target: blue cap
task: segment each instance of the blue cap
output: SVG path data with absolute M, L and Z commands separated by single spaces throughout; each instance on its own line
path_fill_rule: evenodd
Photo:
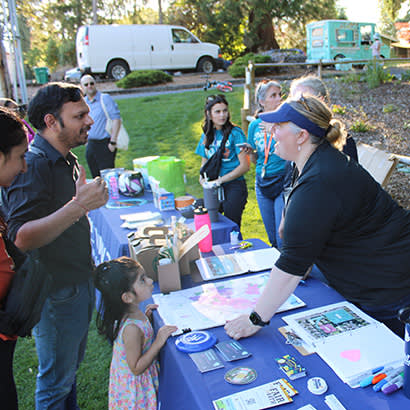
M 274 123 L 291 122 L 303 129 L 307 130 L 311 134 L 321 138 L 325 137 L 327 133 L 327 129 L 322 128 L 301 114 L 296 110 L 288 103 L 284 102 L 276 111 L 270 112 L 260 113 L 259 117 L 262 121 L 270 123 Z

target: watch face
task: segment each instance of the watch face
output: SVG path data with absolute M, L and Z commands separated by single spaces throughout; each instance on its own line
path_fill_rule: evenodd
M 260 323 L 260 319 L 257 314 L 256 312 L 252 312 L 250 315 L 250 320 L 254 325 L 258 325 Z

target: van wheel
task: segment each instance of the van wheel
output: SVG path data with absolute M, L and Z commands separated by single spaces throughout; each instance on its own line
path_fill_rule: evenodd
M 201 58 L 198 64 L 198 69 L 197 71 L 203 72 L 207 74 L 212 73 L 214 70 L 214 63 L 212 59 L 208 57 L 205 57 Z
M 127 63 L 123 61 L 119 60 L 113 60 L 108 66 L 107 73 L 109 77 L 117 81 L 123 78 L 128 74 L 130 73 L 130 70 Z

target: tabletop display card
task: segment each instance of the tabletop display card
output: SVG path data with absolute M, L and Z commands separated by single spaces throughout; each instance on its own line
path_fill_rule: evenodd
M 265 270 L 271 269 L 280 255 L 279 251 L 275 248 L 267 248 L 256 250 L 222 255 L 203 258 L 198 259 L 196 262 L 197 265 L 203 280 L 210 280 L 253 272 L 257 272 Z
M 348 302 L 340 302 L 335 304 L 324 306 L 299 313 L 283 317 L 295 333 L 313 347 L 316 351 L 341 379 L 351 387 L 357 387 L 364 374 L 379 366 L 396 366 L 404 361 L 404 341 L 396 335 L 382 323 L 372 318 L 363 312 L 354 305 Z
M 244 313 L 249 313 L 253 310 L 260 295 L 269 277 L 269 273 L 265 273 L 212 283 L 208 283 L 194 287 L 180 290 L 166 294 L 153 294 L 154 303 L 159 305 L 158 312 L 166 324 L 178 326 L 177 334 L 182 333 L 182 329 L 200 330 L 224 325 L 227 320 L 231 320 Z M 299 298 L 292 294 L 288 299 L 277 311 L 281 312 L 305 306 L 307 305 Z
M 214 409 L 217 410 L 260 410 L 274 407 L 291 402 L 294 400 L 290 397 L 298 393 L 286 380 L 280 379 L 275 381 L 271 382 L 227 396 L 221 398 L 213 401 Z

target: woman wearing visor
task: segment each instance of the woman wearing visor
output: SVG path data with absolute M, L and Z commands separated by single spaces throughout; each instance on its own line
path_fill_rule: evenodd
M 315 263 L 323 273 L 330 285 L 347 299 L 403 337 L 404 329 L 397 317 L 398 310 L 403 307 L 410 306 L 410 211 L 400 207 L 358 163 L 349 160 L 334 146 L 343 146 L 345 135 L 341 122 L 332 119 L 332 114 L 328 107 L 317 98 L 301 96 L 299 100 L 288 100 L 273 112 L 259 114 L 262 120 L 273 124 L 276 142 L 275 153 L 284 159 L 295 162 L 299 174 L 286 201 L 281 254 L 271 272 L 270 278 L 251 315 L 243 315 L 225 324 L 226 333 L 235 339 L 252 335 L 267 324 L 276 311 L 295 289 L 308 268 Z

